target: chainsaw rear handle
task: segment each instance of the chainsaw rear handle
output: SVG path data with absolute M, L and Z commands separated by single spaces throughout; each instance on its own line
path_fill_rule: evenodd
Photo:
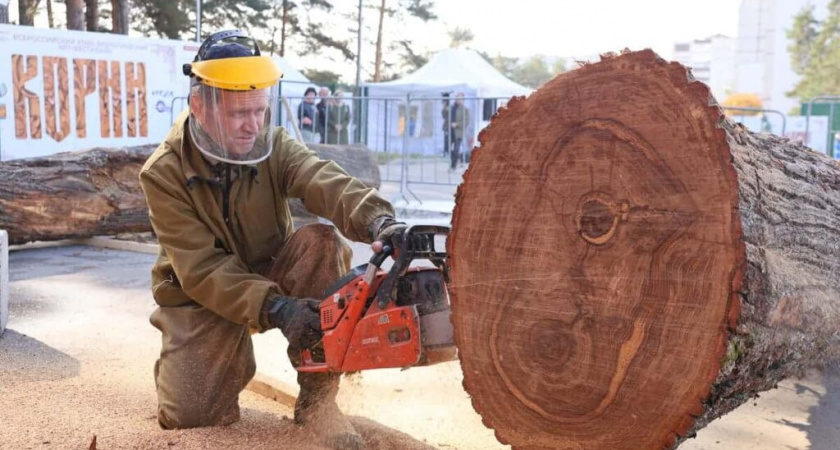
M 379 253 L 375 253 L 370 259 L 369 264 L 373 265 L 378 268 L 382 265 L 387 258 L 393 254 L 393 250 L 392 246 L 388 245 L 384 245 Z
M 419 259 L 427 259 L 442 271 L 444 278 L 448 283 L 448 268 L 446 262 L 447 255 L 445 251 L 439 252 L 435 250 L 434 236 L 439 235 L 449 236 L 450 227 L 431 225 L 415 225 L 407 228 L 403 236 L 402 243 L 396 255 L 394 263 L 388 274 L 382 282 L 378 291 L 378 305 L 382 310 L 393 298 L 397 279 L 405 275 L 412 261 Z M 415 237 L 426 235 L 426 239 L 415 239 Z

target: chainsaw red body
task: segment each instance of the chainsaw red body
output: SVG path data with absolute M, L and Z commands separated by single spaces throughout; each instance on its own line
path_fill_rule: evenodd
M 450 303 L 446 284 L 448 277 L 445 253 L 434 251 L 434 235 L 448 235 L 448 227 L 416 226 L 407 229 L 402 248 L 393 251 L 389 248 L 374 256 L 367 265 L 357 267 L 330 288 L 320 306 L 323 351 L 304 350 L 297 370 L 303 372 L 346 372 L 382 368 L 402 368 L 427 365 L 458 359 L 450 319 Z M 379 268 L 386 258 L 394 253 L 394 264 L 387 273 Z M 410 267 L 411 262 L 420 259 L 430 260 L 434 267 Z

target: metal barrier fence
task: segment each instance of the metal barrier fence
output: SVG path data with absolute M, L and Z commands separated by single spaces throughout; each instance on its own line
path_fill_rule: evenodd
M 354 97 L 348 96 L 320 98 L 315 96 L 309 103 L 305 97 L 284 97 L 286 104 L 282 109 L 279 123 L 293 134 L 297 128 L 301 133 L 299 137 L 304 142 L 328 144 L 363 144 L 372 150 L 380 168 L 382 180 L 398 182 L 402 177 L 400 166 L 393 163 L 402 159 L 401 149 L 394 142 L 403 124 L 402 113 L 406 99 L 382 97 Z M 322 100 L 325 104 L 318 108 Z
M 479 132 L 489 121 L 498 108 L 505 105 L 510 98 L 468 97 L 409 97 L 405 99 L 403 110 L 408 112 L 408 126 L 398 131 L 401 138 L 400 149 L 403 154 L 402 162 L 404 178 L 400 192 L 409 191 L 410 184 L 456 185 L 461 182 L 463 170 L 468 163 Z
M 488 97 L 343 97 L 314 98 L 309 101 L 303 96 L 282 96 L 277 123 L 304 142 L 331 144 L 363 144 L 372 150 L 379 166 L 382 181 L 400 182 L 400 195 L 410 194 L 411 184 L 456 185 L 461 182 L 463 171 L 468 163 L 479 131 L 486 126 L 499 107 L 506 105 L 510 98 Z M 185 97 L 174 97 L 169 104 L 171 121 L 187 105 Z M 322 100 L 326 103 L 319 109 L 318 105 Z
M 834 123 L 835 105 L 836 101 L 840 100 L 840 95 L 820 95 L 809 100 L 806 111 L 806 129 L 805 133 L 807 137 L 810 130 L 810 124 L 813 111 L 813 107 L 815 103 L 821 100 L 829 100 L 828 131 L 826 138 L 826 149 L 828 154 L 833 157 L 836 158 L 840 157 L 835 150 L 835 144 L 837 140 L 836 133 L 840 132 L 840 129 L 834 129 Z
M 781 120 L 781 128 L 779 133 L 774 133 L 783 136 L 786 134 L 787 120 L 786 115 L 782 112 L 777 110 L 746 107 L 722 107 L 726 111 L 730 111 L 734 113 L 742 113 L 740 114 L 732 114 L 734 117 L 740 117 L 741 122 L 746 115 L 760 115 L 764 117 L 768 114 L 772 114 L 779 117 Z M 770 132 L 776 131 L 768 122 L 768 127 Z

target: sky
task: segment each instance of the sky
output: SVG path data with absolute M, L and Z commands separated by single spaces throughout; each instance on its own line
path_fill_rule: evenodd
M 632 50 L 652 48 L 664 57 L 670 57 L 674 42 L 705 38 L 718 33 L 732 37 L 737 36 L 739 0 L 459 0 L 435 0 L 435 7 L 442 26 L 451 29 L 459 26 L 469 28 L 475 36 L 472 47 L 494 54 L 523 57 L 538 54 L 557 56 L 581 56 L 621 50 L 626 47 Z M 439 49 L 448 45 L 445 33 L 436 45 Z
M 414 40 L 415 51 L 432 53 L 449 46 L 448 31 L 457 27 L 468 28 L 476 37 L 469 47 L 495 55 L 524 58 L 534 55 L 570 58 L 592 58 L 599 54 L 612 51 L 617 52 L 625 48 L 636 50 L 651 48 L 665 58 L 672 58 L 674 43 L 704 38 L 717 34 L 737 37 L 740 0 L 440 0 L 434 0 L 437 21 L 426 24 L 416 20 L 401 25 L 397 32 Z M 342 74 L 344 80 L 351 83 L 355 76 L 355 64 L 350 62 L 316 61 L 311 58 L 299 58 L 292 55 L 290 61 L 301 68 L 317 66 Z M 373 58 L 373 47 L 363 46 L 364 78 L 371 77 L 370 63 Z M 379 18 L 369 9 L 364 18 L 368 25 L 374 24 Z M 356 5 L 356 0 L 334 0 L 335 4 L 351 2 Z M 367 41 L 375 36 L 366 36 Z
M 438 0 L 434 0 L 438 21 L 425 25 L 416 20 L 396 31 L 409 37 L 414 41 L 417 50 L 431 53 L 449 46 L 448 31 L 457 27 L 468 28 L 476 36 L 470 47 L 495 55 L 526 57 L 537 54 L 560 57 L 591 57 L 601 53 L 629 48 L 633 50 L 652 48 L 665 58 L 671 58 L 674 42 L 700 39 L 717 34 L 737 37 L 739 0 Z M 341 73 L 346 81 L 352 81 L 355 76 L 354 62 L 292 57 L 288 60 L 300 69 L 320 67 Z M 358 0 L 331 0 L 342 10 L 353 9 Z M 364 46 L 362 58 L 367 66 L 373 59 L 373 47 Z M 377 20 L 375 12 L 369 8 L 364 18 L 369 25 Z M 17 0 L 11 0 L 10 15 L 13 20 L 17 18 Z M 39 26 L 46 26 L 46 18 L 43 13 L 35 23 Z M 63 5 L 58 4 L 56 9 L 63 23 Z

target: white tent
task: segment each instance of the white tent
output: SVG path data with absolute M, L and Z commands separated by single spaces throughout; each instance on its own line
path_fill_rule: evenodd
M 470 113 L 470 123 L 464 145 L 468 143 L 487 122 L 498 106 L 505 104 L 510 97 L 527 95 L 533 90 L 509 80 L 474 50 L 462 49 L 445 49 L 436 54 L 426 65 L 403 78 L 387 82 L 365 84 L 366 96 L 370 98 L 367 109 L 368 145 L 378 151 L 402 151 L 403 143 L 407 141 L 411 152 L 429 154 L 442 153 L 445 137 L 443 131 L 443 96 L 464 93 L 465 105 Z M 409 106 L 409 121 L 405 120 L 406 102 Z M 408 131 L 407 137 L 402 133 Z
M 276 55 L 271 57 L 280 67 L 283 72 L 283 77 L 280 82 L 280 95 L 287 98 L 293 114 L 296 114 L 297 109 L 306 90 L 309 87 L 317 88 L 303 73 L 296 69 L 285 59 Z M 281 103 L 280 115 L 281 119 L 280 123 L 291 133 L 292 129 L 290 119 Z
M 510 80 L 500 73 L 477 52 L 469 49 L 446 49 L 439 52 L 424 66 L 403 78 L 387 82 L 366 84 L 370 97 L 383 96 L 439 97 L 444 92 L 462 92 L 467 96 L 494 98 L 527 95 L 533 90 Z
M 284 58 L 277 56 L 272 56 L 272 58 L 279 66 L 284 74 L 280 84 L 281 90 L 281 95 L 289 97 L 302 97 L 307 87 L 315 87 L 303 73 L 296 69 Z

